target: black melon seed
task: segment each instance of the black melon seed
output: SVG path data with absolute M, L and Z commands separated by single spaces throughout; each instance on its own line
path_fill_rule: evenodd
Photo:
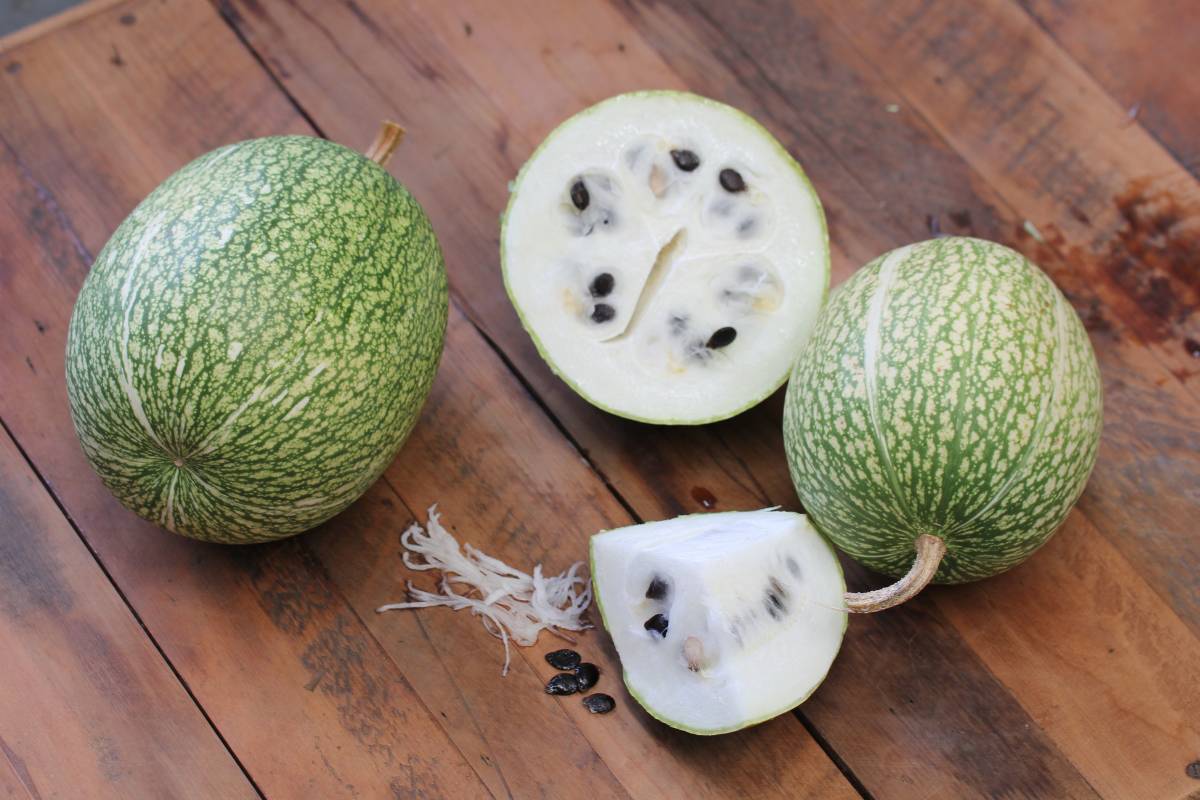
M 597 303 L 593 308 L 590 317 L 594 323 L 604 323 L 611 320 L 615 317 L 615 310 L 611 305 L 604 303 Z
M 698 168 L 700 161 L 698 157 L 693 151 L 685 149 L 676 149 L 670 151 L 671 156 L 676 166 L 681 170 L 687 172 L 691 172 Z
M 579 653 L 573 650 L 567 649 L 561 649 L 545 654 L 546 661 L 553 667 L 560 670 L 571 670 L 577 667 L 581 661 L 581 657 Z
M 644 629 L 657 632 L 660 636 L 665 637 L 667 633 L 669 623 L 667 618 L 663 614 L 659 613 L 649 618 L 644 624 Z
M 727 326 L 718 329 L 712 334 L 705 344 L 705 347 L 709 349 L 717 349 L 725 347 L 732 343 L 736 339 L 737 331 L 732 327 Z
M 746 190 L 746 184 L 743 178 L 739 172 L 731 168 L 725 168 L 720 171 L 719 176 L 719 183 L 725 190 L 731 193 L 738 193 Z
M 570 195 L 572 203 L 578 210 L 583 211 L 588 207 L 590 200 L 590 195 L 585 185 L 582 180 L 578 180 L 570 187 Z
M 585 697 L 582 702 L 589 712 L 597 714 L 603 714 L 612 711 L 615 707 L 615 701 L 611 696 L 601 693 L 597 693 Z
M 606 272 L 602 272 L 595 277 L 589 286 L 589 292 L 593 298 L 600 298 L 608 296 L 613 291 L 615 284 L 615 280 L 613 274 Z
M 545 687 L 545 693 L 553 695 L 568 695 L 573 694 L 579 691 L 579 683 L 578 679 L 574 674 L 566 673 L 561 673 L 551 678 L 547 683 Z
M 587 691 L 597 683 L 600 675 L 598 668 L 595 664 L 585 662 L 576 667 L 573 673 L 577 680 L 578 688 L 579 692 Z
M 646 598 L 654 600 L 660 600 L 666 597 L 669 587 L 666 582 L 656 575 L 652 579 L 645 593 Z

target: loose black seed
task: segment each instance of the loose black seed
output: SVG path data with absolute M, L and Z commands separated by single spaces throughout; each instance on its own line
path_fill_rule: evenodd
M 646 598 L 654 600 L 660 600 L 666 597 L 669 587 L 667 583 L 658 576 L 654 576 L 651 581 L 645 593 Z
M 603 323 L 609 321 L 615 317 L 615 310 L 611 305 L 604 303 L 597 303 L 593 308 L 590 317 L 595 323 Z
M 719 183 L 725 190 L 731 193 L 738 193 L 746 190 L 746 184 L 743 178 L 739 172 L 731 168 L 725 168 L 720 171 L 719 176 Z
M 736 339 L 737 331 L 732 327 L 727 326 L 718 329 L 712 334 L 705 344 L 705 347 L 709 349 L 717 349 L 725 347 L 732 343 Z
M 612 711 L 615 707 L 615 701 L 611 696 L 601 693 L 597 693 L 588 696 L 583 699 L 583 704 L 591 713 L 602 714 Z
M 659 613 L 649 618 L 644 624 L 644 629 L 657 632 L 660 636 L 665 637 L 667 633 L 669 623 L 667 618 L 663 614 Z
M 606 272 L 599 274 L 594 278 L 589 287 L 589 291 L 592 297 L 599 298 L 605 297 L 613 291 L 615 284 L 615 280 L 613 274 Z
M 545 687 L 545 693 L 553 695 L 568 695 L 573 694 L 579 691 L 579 684 L 578 679 L 574 674 L 566 673 L 561 673 L 551 678 L 547 683 Z
M 698 168 L 700 161 L 698 157 L 693 151 L 684 149 L 671 150 L 671 156 L 676 166 L 681 170 L 687 172 L 691 172 Z
M 570 193 L 571 201 L 576 208 L 581 211 L 585 210 L 588 206 L 590 201 L 590 195 L 585 185 L 582 180 L 578 180 L 571 186 Z
M 546 654 L 545 658 L 548 663 L 555 668 L 561 670 L 571 670 L 578 666 L 581 661 L 581 657 L 579 653 L 573 650 L 567 649 L 561 649 Z
M 578 688 L 579 693 L 586 691 L 597 683 L 599 678 L 599 671 L 595 664 L 585 662 L 576 667 L 573 673 L 577 680 Z

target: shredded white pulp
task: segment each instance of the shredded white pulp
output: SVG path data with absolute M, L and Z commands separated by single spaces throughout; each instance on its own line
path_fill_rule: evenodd
M 593 627 L 581 618 L 592 601 L 590 581 L 577 575 L 584 562 L 576 562 L 565 572 L 548 578 L 543 575 L 541 563 L 535 566 L 531 575 L 511 567 L 467 544 L 462 545 L 441 525 L 436 504 L 429 509 L 426 529 L 415 522 L 401 535 L 404 565 L 415 571 L 441 570 L 440 594 L 417 589 L 409 580 L 406 585 L 410 601 L 379 606 L 376 612 L 444 606 L 456 611 L 466 608 L 480 618 L 485 630 L 503 642 L 505 654 L 502 675 L 507 675 L 510 663 L 509 639 L 522 646 L 533 645 L 543 629 L 570 641 L 562 630 L 578 631 Z M 470 587 L 464 595 L 455 591 L 455 583 Z M 414 555 L 421 556 L 422 562 L 414 561 Z

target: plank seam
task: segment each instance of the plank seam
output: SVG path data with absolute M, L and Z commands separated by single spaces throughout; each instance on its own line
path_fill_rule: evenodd
M 212 730 L 221 744 L 242 773 L 258 797 L 266 800 L 266 796 L 218 728 L 185 679 L 168 657 L 164 650 L 110 572 L 79 526 L 6 422 L 0 416 L 0 427 L 13 443 L 18 452 L 85 547 L 109 583 L 161 658 Z

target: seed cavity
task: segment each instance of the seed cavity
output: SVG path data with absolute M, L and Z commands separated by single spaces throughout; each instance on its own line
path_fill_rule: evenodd
M 615 286 L 615 277 L 610 273 L 606 272 L 602 272 L 595 277 L 589 286 L 589 292 L 592 297 L 597 298 L 602 298 L 608 296 L 613 290 Z
M 731 168 L 725 168 L 720 171 L 718 178 L 722 188 L 731 193 L 739 193 L 743 191 L 747 188 L 746 184 L 742 176 L 738 171 Z
M 645 598 L 653 600 L 660 600 L 665 599 L 669 591 L 669 584 L 664 580 L 656 575 L 652 579 L 645 593 Z
M 576 667 L 573 674 L 576 678 L 578 688 L 577 691 L 582 692 L 586 691 L 594 686 L 598 681 L 600 673 L 597 666 L 589 662 L 585 662 Z
M 570 649 L 561 649 L 545 654 L 546 661 L 553 667 L 560 670 L 571 670 L 577 667 L 581 661 L 581 657 L 579 653 Z
M 582 180 L 576 180 L 572 185 L 570 189 L 570 197 L 573 205 L 580 211 L 586 210 L 590 202 L 590 194 L 586 186 Z
M 671 335 L 676 336 L 682 335 L 687 330 L 689 319 L 687 315 L 682 313 L 672 313 L 668 319 L 668 325 Z
M 561 673 L 551 678 L 547 683 L 544 692 L 551 695 L 568 695 L 573 694 L 579 691 L 579 686 L 578 679 L 574 674 L 568 673 Z
M 801 575 L 801 569 L 799 563 L 791 556 L 787 556 L 785 563 L 788 570 L 793 576 L 799 578 Z
M 665 638 L 667 634 L 669 623 L 667 618 L 662 613 L 657 613 L 645 621 L 644 626 L 646 630 L 654 632 Z
M 685 172 L 691 172 L 698 168 L 700 164 L 699 158 L 694 151 L 686 149 L 672 149 L 670 154 L 677 168 Z
M 610 321 L 614 318 L 616 313 L 614 307 L 606 303 L 597 303 L 593 308 L 590 315 L 591 320 L 596 323 L 601 324 Z
M 727 346 L 733 342 L 737 336 L 737 331 L 732 327 L 726 326 L 716 330 L 705 343 L 706 348 L 712 350 L 719 349 Z
M 785 587 L 775 578 L 771 577 L 769 582 L 764 601 L 764 605 L 768 613 L 772 618 L 777 620 L 782 618 L 787 611 L 785 600 L 787 599 L 788 593 Z
M 615 707 L 615 701 L 611 696 L 601 693 L 596 693 L 583 698 L 583 705 L 590 712 L 596 714 L 603 714 L 611 712 Z

